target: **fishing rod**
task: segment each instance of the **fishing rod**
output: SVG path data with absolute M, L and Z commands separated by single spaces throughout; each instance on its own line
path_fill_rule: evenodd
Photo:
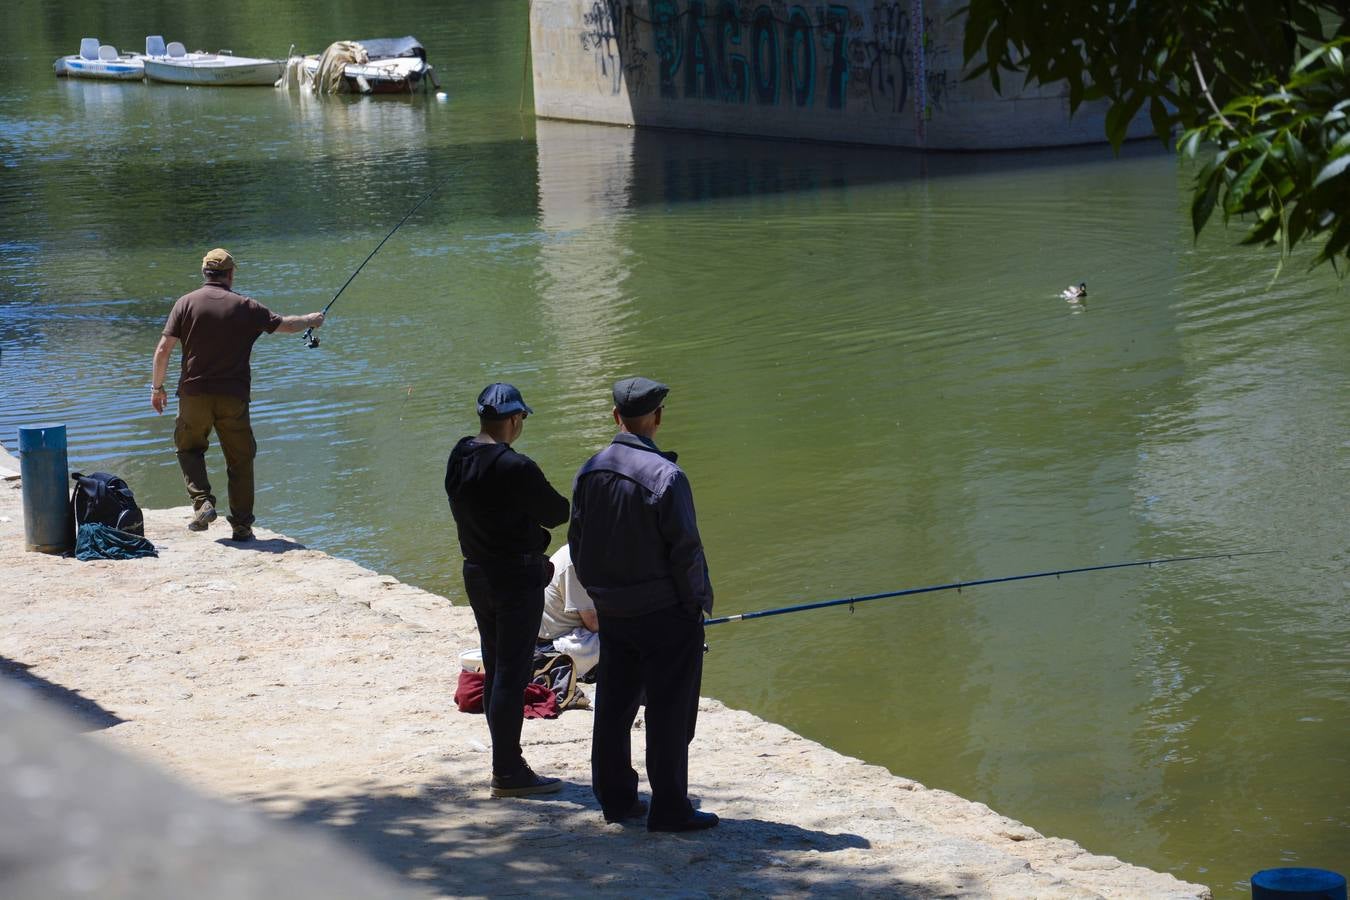
M 993 578 L 954 582 L 873 594 L 835 599 L 708 619 L 703 624 L 707 626 L 842 605 L 852 606 L 857 603 L 875 600 L 942 591 L 1007 582 L 1130 567 L 1158 565 L 1168 563 L 1199 560 L 1222 559 L 1285 552 L 1281 550 L 1259 550 L 1160 558 L 1057 570 Z
M 364 267 L 379 251 L 384 245 L 417 210 L 450 179 L 448 177 L 439 182 L 429 190 L 388 233 L 356 269 L 330 300 L 321 312 L 326 315 L 329 309 L 358 275 Z M 321 339 L 314 335 L 312 326 L 303 333 L 302 340 L 305 346 L 310 349 L 318 348 Z

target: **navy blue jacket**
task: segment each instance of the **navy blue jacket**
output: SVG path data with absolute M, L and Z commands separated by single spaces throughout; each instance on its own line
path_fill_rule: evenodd
M 624 431 L 580 468 L 574 483 L 572 512 L 568 538 L 577 575 L 602 615 L 633 617 L 677 604 L 692 612 L 713 610 L 713 595 L 688 479 L 675 462 L 675 453 L 662 453 L 654 443 Z

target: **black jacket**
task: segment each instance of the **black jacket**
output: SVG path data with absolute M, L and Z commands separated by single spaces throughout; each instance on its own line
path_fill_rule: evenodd
M 713 610 L 713 594 L 687 476 L 674 462 L 675 455 L 662 453 L 654 444 L 630 433 L 619 433 L 611 444 L 584 464 L 576 476 L 568 538 L 578 578 L 593 599 L 598 612 L 613 616 L 635 616 L 677 604 L 692 612 Z
M 456 444 L 448 458 L 445 486 L 452 513 L 456 523 L 461 550 L 466 561 L 489 567 L 528 565 L 545 556 L 551 537 L 546 528 L 561 524 L 568 519 L 568 501 L 551 486 L 535 462 L 503 443 L 479 443 L 472 437 L 464 437 Z

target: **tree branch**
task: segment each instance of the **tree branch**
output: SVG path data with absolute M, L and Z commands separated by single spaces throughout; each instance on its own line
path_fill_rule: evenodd
M 1223 114 L 1213 98 L 1200 66 L 1199 58 L 1192 48 L 1191 55 L 1194 69 L 1202 91 L 1215 115 L 1229 130 L 1233 129 L 1233 125 Z

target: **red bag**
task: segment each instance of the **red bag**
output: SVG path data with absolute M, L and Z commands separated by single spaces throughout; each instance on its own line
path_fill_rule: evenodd
M 458 709 L 462 712 L 471 713 L 483 713 L 484 673 L 461 670 L 454 699 Z M 525 718 L 556 718 L 559 714 L 557 698 L 553 692 L 542 685 L 532 683 L 527 685 L 524 694 L 524 705 L 523 710 Z

